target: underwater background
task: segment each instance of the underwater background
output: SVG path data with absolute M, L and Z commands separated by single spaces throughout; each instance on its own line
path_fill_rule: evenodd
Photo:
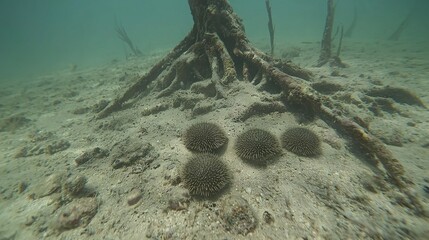
M 127 53 L 127 47 L 117 36 L 115 30 L 116 24 L 122 25 L 139 48 L 145 54 L 172 49 L 190 30 L 193 23 L 187 0 L 128 0 L 124 1 L 114 0 L 71 0 L 67 1 L 47 0 L 38 1 L 24 0 L 2 0 L 0 4 L 0 27 L 2 31 L 0 41 L 0 82 L 21 81 L 30 81 L 31 77 L 67 68 L 73 65 L 83 68 L 106 63 L 114 59 L 124 59 Z M 428 1 L 418 0 L 336 0 L 337 7 L 335 25 L 343 25 L 345 29 L 351 24 L 356 8 L 358 20 L 352 39 L 372 41 L 385 40 L 407 16 L 409 12 L 413 12 L 408 24 L 399 41 L 429 41 L 428 15 L 429 5 Z M 326 13 L 326 2 L 319 0 L 272 0 L 273 17 L 276 33 L 275 44 L 304 41 L 320 41 L 323 31 Z M 260 45 L 264 40 L 268 46 L 267 14 L 264 0 L 231 0 L 230 2 L 238 15 L 243 19 L 249 39 Z
M 325 26 L 328 0 L 270 0 L 275 31 L 274 59 L 265 54 L 271 51 L 266 0 L 229 0 L 234 12 L 242 19 L 251 46 L 234 50 L 226 30 L 219 36 L 226 40 L 210 47 L 213 35 L 195 36 L 188 35 L 194 24 L 187 0 L 0 0 L 0 239 L 204 239 L 426 239 L 429 234 L 429 104 L 429 0 L 332 0 L 336 8 L 329 62 L 322 62 L 321 41 Z M 235 18 L 227 11 L 218 15 L 226 22 Z M 126 44 L 124 34 L 128 36 L 139 51 Z M 205 176 L 218 172 L 223 173 L 213 179 Z M 209 150 L 217 155 L 196 153 Z M 342 26 L 345 31 L 344 39 L 339 31 Z M 206 137 L 214 140 L 207 145 Z M 182 41 L 181 47 L 171 52 Z

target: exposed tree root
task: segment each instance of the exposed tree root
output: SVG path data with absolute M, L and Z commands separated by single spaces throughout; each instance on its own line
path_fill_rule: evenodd
M 103 118 L 122 108 L 124 103 L 145 91 L 149 90 L 154 93 L 160 98 L 168 96 L 181 89 L 190 89 L 192 84 L 209 79 L 215 86 L 216 91 L 215 98 L 226 98 L 225 90 L 231 82 L 239 80 L 249 81 L 258 86 L 262 86 L 268 83 L 274 84 L 285 97 L 287 105 L 299 106 L 319 116 L 338 130 L 340 130 L 349 136 L 366 151 L 368 155 L 379 160 L 395 185 L 408 196 L 413 205 L 415 212 L 421 215 L 425 215 L 424 209 L 415 196 L 410 193 L 410 186 L 412 181 L 405 176 L 403 167 L 400 163 L 379 139 L 371 135 L 362 127 L 353 121 L 338 114 L 329 107 L 333 105 L 329 99 L 320 95 L 304 80 L 312 77 L 311 73 L 290 63 L 274 59 L 270 56 L 250 46 L 245 34 L 243 25 L 226 0 L 188 0 L 194 20 L 194 26 L 191 32 L 163 59 L 133 85 L 121 96 L 99 114 L 97 118 Z M 151 89 L 147 89 L 150 84 Z

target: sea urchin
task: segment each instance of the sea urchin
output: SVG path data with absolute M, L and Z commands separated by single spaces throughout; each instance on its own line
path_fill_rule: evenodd
M 198 154 L 190 158 L 183 168 L 182 175 L 185 186 L 189 191 L 191 195 L 194 195 L 206 197 L 211 196 L 217 193 L 229 184 L 231 180 L 231 175 L 229 170 L 226 164 L 216 155 L 207 153 Z
M 235 149 L 238 156 L 244 160 L 248 161 L 254 164 L 261 165 L 265 165 L 269 159 L 273 158 L 281 152 L 280 145 L 278 141 L 274 135 L 267 131 L 260 129 L 255 128 L 246 131 L 238 136 L 235 145 Z
M 227 142 L 227 137 L 223 130 L 217 125 L 213 123 L 202 122 L 198 123 L 192 125 L 184 132 L 183 139 L 186 148 L 192 151 L 201 152 L 212 152 L 219 149 L 221 147 Z
M 281 138 L 282 146 L 286 149 L 300 156 L 312 157 L 319 155 L 321 151 L 320 148 L 320 141 L 317 135 L 309 129 L 301 127 L 294 127 L 287 130 L 282 134 Z

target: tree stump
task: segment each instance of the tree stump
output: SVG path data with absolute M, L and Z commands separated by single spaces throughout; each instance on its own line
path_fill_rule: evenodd
M 227 0 L 188 0 L 194 22 L 192 30 L 171 52 L 160 61 L 146 74 L 116 99 L 97 116 L 98 119 L 104 118 L 117 111 L 121 110 L 126 102 L 144 92 L 149 91 L 155 94 L 160 98 L 168 96 L 181 89 L 190 89 L 192 84 L 209 79 L 215 86 L 216 92 L 213 98 L 227 98 L 225 90 L 232 81 L 244 81 L 274 84 L 282 93 L 287 105 L 292 105 L 301 109 L 305 109 L 324 120 L 336 129 L 348 135 L 370 156 L 381 162 L 392 182 L 403 192 L 407 195 L 416 213 L 424 215 L 424 210 L 417 197 L 413 195 L 411 189 L 412 181 L 405 176 L 403 167 L 400 163 L 379 139 L 373 136 L 361 126 L 353 121 L 336 113 L 330 106 L 334 106 L 329 98 L 323 97 L 310 86 L 306 80 L 310 80 L 313 74 L 291 63 L 275 59 L 250 45 L 245 33 L 242 21 L 233 11 Z

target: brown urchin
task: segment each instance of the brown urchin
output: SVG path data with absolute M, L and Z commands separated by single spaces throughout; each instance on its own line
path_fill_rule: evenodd
M 282 134 L 281 138 L 282 146 L 286 149 L 300 156 L 310 157 L 319 155 L 321 153 L 320 146 L 320 141 L 317 135 L 312 131 L 306 128 L 300 127 L 295 127 L 287 130 Z
M 265 165 L 269 159 L 273 158 L 281 152 L 280 145 L 277 139 L 274 135 L 267 131 L 260 129 L 255 128 L 247 131 L 239 135 L 236 140 L 235 147 L 236 152 L 239 157 L 250 162 L 254 164 L 261 165 Z
M 197 123 L 190 126 L 184 133 L 183 137 L 183 141 L 187 149 L 198 152 L 212 152 L 222 147 L 227 141 L 226 135 L 222 129 L 217 125 L 213 123 L 201 122 L 202 123 Z
M 207 153 L 198 154 L 190 158 L 188 162 L 183 166 L 182 176 L 185 186 L 189 191 L 191 195 L 203 196 L 206 197 L 211 196 L 217 193 L 224 188 L 230 183 L 232 176 L 226 164 L 216 155 Z

